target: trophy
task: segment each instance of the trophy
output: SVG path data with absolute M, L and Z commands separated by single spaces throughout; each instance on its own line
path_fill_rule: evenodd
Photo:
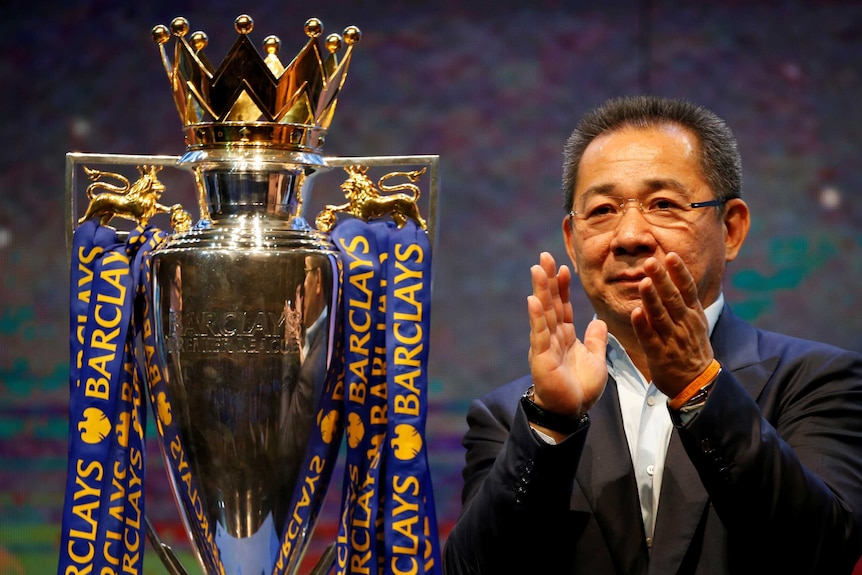
M 163 452 L 188 534 L 206 573 L 295 573 L 326 491 L 334 457 L 325 458 L 330 467 L 318 470 L 313 492 L 303 491 L 302 476 L 312 438 L 333 441 L 332 422 L 315 419 L 334 387 L 330 378 L 338 321 L 340 258 L 327 236 L 306 224 L 302 207 L 314 176 L 327 167 L 320 153 L 360 30 L 352 27 L 326 38 L 327 55 L 320 52 L 321 22 L 312 18 L 304 25 L 309 42 L 286 68 L 278 57 L 279 39 L 270 35 L 264 42 L 266 57 L 262 59 L 247 37 L 254 27 L 249 16 L 236 19 L 237 40 L 218 69 L 213 69 L 203 54 L 207 39 L 201 32 L 188 36 L 188 23 L 181 18 L 153 29 L 185 131 L 188 151 L 178 162 L 194 172 L 201 194 L 201 221 L 189 230 L 173 235 L 152 254 L 153 311 L 157 361 L 164 367 L 165 388 L 153 393 Z M 286 556 L 279 557 L 283 533 L 300 498 L 310 498 L 304 504 L 305 522 Z M 173 63 L 164 49 L 172 35 L 176 39 Z M 343 43 L 347 45 L 343 58 L 336 60 Z
M 344 429 L 349 440 L 339 541 L 328 548 L 312 573 L 354 565 L 420 566 L 424 574 L 440 569 L 434 512 L 423 442 L 430 280 L 430 242 L 436 208 L 437 156 L 324 158 L 322 148 L 360 31 L 354 25 L 326 37 L 321 50 L 322 23 L 313 17 L 305 23 L 306 45 L 286 67 L 279 58 L 280 39 L 268 36 L 262 58 L 249 39 L 254 21 L 244 14 L 234 21 L 239 36 L 217 69 L 204 54 L 208 39 L 204 32 L 191 33 L 184 17 L 153 29 L 185 133 L 187 149 L 183 157 L 67 154 L 67 195 L 74 215 L 76 164 L 85 161 L 136 165 L 141 177 L 133 183 L 120 174 L 85 167 L 89 205 L 77 225 L 89 225 L 80 242 L 76 230 L 72 256 L 72 400 L 70 404 L 70 461 L 60 565 L 91 566 L 94 548 L 107 569 L 140 562 L 137 532 L 142 522 L 142 385 L 145 378 L 172 491 L 198 562 L 208 575 L 284 575 L 296 573 L 307 547 L 329 483 Z M 161 169 L 173 164 L 194 174 L 200 219 L 196 222 L 180 204 L 162 205 Z M 311 227 L 304 216 L 313 180 L 337 166 L 349 177 L 340 185 L 348 202 L 326 205 Z M 146 520 L 147 535 L 171 575 L 187 572 Z M 137 221 L 139 227 L 119 245 L 104 233 L 114 215 Z M 430 225 L 419 214 L 417 181 L 430 167 Z M 375 182 L 368 175 L 369 165 L 426 165 L 421 170 L 390 172 Z M 169 214 L 174 233 L 166 237 L 146 223 L 159 212 Z M 361 222 L 387 217 L 384 221 L 332 232 L 340 213 Z M 369 241 L 391 251 L 390 256 L 353 252 Z M 376 536 L 375 525 L 387 524 L 387 536 Z M 395 175 L 409 180 L 399 185 L 385 183 Z M 364 542 L 386 542 L 374 552 Z M 143 356 L 145 377 L 139 373 L 138 355 Z M 135 352 L 137 334 L 142 338 L 141 353 Z M 166 47 L 174 39 L 173 58 Z

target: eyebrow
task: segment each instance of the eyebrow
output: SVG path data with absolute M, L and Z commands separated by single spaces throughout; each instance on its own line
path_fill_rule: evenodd
M 689 189 L 681 182 L 671 178 L 666 179 L 658 179 L 648 180 L 646 183 L 647 188 L 652 192 L 667 189 L 687 195 L 689 194 Z

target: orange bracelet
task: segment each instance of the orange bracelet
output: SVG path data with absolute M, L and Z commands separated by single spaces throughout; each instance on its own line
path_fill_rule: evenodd
M 693 381 L 673 398 L 668 404 L 671 409 L 678 410 L 690 399 L 714 379 L 721 369 L 720 363 L 714 358 L 707 368 Z

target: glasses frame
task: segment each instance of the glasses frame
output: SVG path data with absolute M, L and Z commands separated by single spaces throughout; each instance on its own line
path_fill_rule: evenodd
M 718 207 L 727 203 L 731 198 L 726 198 L 722 199 L 715 199 L 688 203 L 683 206 L 690 210 L 701 208 L 714 207 Z M 643 202 L 637 198 L 625 198 L 618 196 L 606 196 L 610 198 L 617 198 L 621 200 L 619 207 L 624 211 L 620 213 L 620 218 L 624 213 L 625 209 L 631 202 L 636 202 L 639 212 L 643 215 L 647 213 L 644 209 Z M 586 222 L 586 218 L 578 218 L 579 214 L 577 210 L 572 210 L 567 214 L 572 219 Z

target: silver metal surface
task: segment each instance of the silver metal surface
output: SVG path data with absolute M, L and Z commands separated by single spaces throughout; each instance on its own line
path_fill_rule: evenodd
M 172 423 L 178 426 L 181 445 L 162 443 L 189 534 L 203 566 L 210 573 L 272 573 L 278 548 L 288 521 L 298 477 L 312 434 L 318 433 L 315 419 L 333 351 L 341 260 L 327 236 L 309 228 L 299 212 L 300 186 L 308 183 L 308 166 L 264 171 L 217 165 L 200 169 L 209 217 L 190 231 L 173 235 L 153 253 L 153 300 L 158 359 L 164 365 Z M 292 573 L 307 544 L 310 531 L 301 538 L 283 573 Z M 185 499 L 189 469 L 201 500 Z M 320 509 L 326 485 L 317 486 L 310 509 Z

